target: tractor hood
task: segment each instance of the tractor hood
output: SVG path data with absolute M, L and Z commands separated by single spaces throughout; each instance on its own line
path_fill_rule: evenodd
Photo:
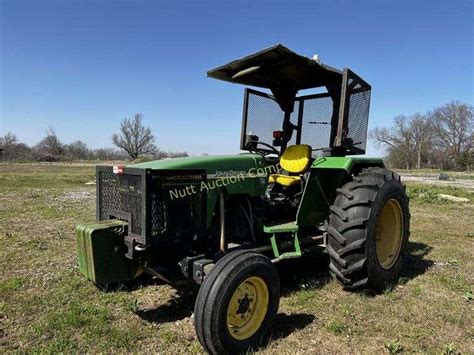
M 195 157 L 187 157 L 152 161 L 131 165 L 129 167 L 148 169 L 168 169 L 205 169 L 208 175 L 218 175 L 222 172 L 237 174 L 241 173 L 245 175 L 251 168 L 258 168 L 268 164 L 260 154 L 244 153 L 245 154 L 233 155 L 205 156 Z

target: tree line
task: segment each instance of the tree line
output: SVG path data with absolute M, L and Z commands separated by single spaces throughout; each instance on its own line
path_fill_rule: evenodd
M 134 118 L 126 118 L 121 121 L 119 132 L 112 135 L 112 142 L 116 147 L 109 147 L 94 149 L 89 148 L 83 141 L 77 140 L 69 144 L 63 143 L 54 129 L 50 126 L 45 132 L 45 137 L 40 140 L 37 144 L 30 146 L 19 141 L 15 133 L 9 132 L 0 138 L 0 159 L 4 161 L 46 161 L 51 162 L 60 161 L 83 160 L 111 160 L 162 159 L 189 156 L 188 152 L 165 152 L 160 150 L 155 144 L 156 140 L 150 128 L 143 125 L 142 114 L 135 114 Z
M 378 147 L 386 148 L 386 160 L 391 167 L 396 168 L 410 169 L 433 168 L 444 170 L 470 170 L 474 165 L 474 131 L 473 108 L 470 104 L 453 101 L 423 114 L 417 113 L 410 115 L 401 115 L 394 118 L 391 127 L 376 128 L 369 132 L 369 136 Z
M 470 170 L 474 164 L 474 130 L 473 107 L 468 104 L 454 101 L 423 114 L 401 115 L 394 118 L 391 127 L 379 127 L 369 131 L 369 138 L 373 140 L 377 146 L 386 148 L 386 161 L 390 167 L 409 169 L 434 168 L 444 170 Z M 0 148 L 2 160 L 13 161 L 24 161 L 28 160 L 45 161 L 78 160 L 112 160 L 161 159 L 188 156 L 188 152 L 165 152 L 158 149 L 155 143 L 156 140 L 150 128 L 144 126 L 141 114 L 135 114 L 134 118 L 126 118 L 121 121 L 119 131 L 112 135 L 112 142 L 115 148 L 110 147 L 90 150 L 84 142 L 78 140 L 65 145 L 51 126 L 45 133 L 45 137 L 35 145 L 31 147 L 19 141 L 15 135 L 10 132 L 0 138 Z

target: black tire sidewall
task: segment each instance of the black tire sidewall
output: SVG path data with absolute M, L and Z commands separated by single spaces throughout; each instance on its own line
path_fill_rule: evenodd
M 267 265 L 258 265 L 254 264 L 248 266 L 240 273 L 230 280 L 230 282 L 222 289 L 217 301 L 218 309 L 218 323 L 222 325 L 227 323 L 227 314 L 229 303 L 235 291 L 240 284 L 251 275 L 259 277 L 263 279 L 267 286 L 269 295 L 269 303 L 265 317 L 259 329 L 253 336 L 245 340 L 238 340 L 232 337 L 227 328 L 221 330 L 223 334 L 221 335 L 223 344 L 226 348 L 241 348 L 243 351 L 249 349 L 253 344 L 262 342 L 267 332 L 271 328 L 271 323 L 278 310 L 279 298 L 279 288 L 274 287 L 276 282 L 272 276 L 273 276 Z
M 272 322 L 278 310 L 280 295 L 280 284 L 278 274 L 274 266 L 269 259 L 262 255 L 254 252 L 249 252 L 240 255 L 220 268 L 218 263 L 213 269 L 218 275 L 209 275 L 209 280 L 212 284 L 207 294 L 202 293 L 199 297 L 206 297 L 205 302 L 195 311 L 203 313 L 202 329 L 198 330 L 204 333 L 197 337 L 204 341 L 206 350 L 215 353 L 233 353 L 246 352 L 264 344 L 267 335 L 271 328 Z M 269 301 L 265 317 L 257 331 L 250 338 L 243 340 L 235 339 L 230 333 L 227 326 L 227 312 L 230 301 L 238 286 L 245 280 L 253 276 L 260 277 L 267 285 Z
M 393 179 L 386 182 L 382 185 L 377 193 L 371 209 L 369 218 L 367 223 L 366 250 L 367 270 L 371 286 L 379 289 L 381 284 L 387 286 L 396 282 L 403 266 L 404 258 L 404 254 L 407 247 L 409 234 L 409 213 L 408 202 L 402 185 L 397 180 Z M 376 249 L 376 233 L 377 223 L 384 206 L 390 199 L 396 200 L 400 205 L 402 212 L 403 229 L 402 234 L 402 239 L 398 258 L 392 266 L 388 268 L 383 268 L 378 259 Z

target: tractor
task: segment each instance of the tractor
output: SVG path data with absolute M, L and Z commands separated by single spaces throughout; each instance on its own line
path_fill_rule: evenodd
M 371 86 L 350 69 L 339 70 L 322 63 L 317 56 L 310 58 L 298 54 L 279 44 L 206 72 L 208 77 L 253 87 L 264 88 L 266 92 L 245 88 L 240 148 L 244 153 L 233 155 L 187 157 L 126 165 L 96 166 L 97 221 L 76 226 L 79 271 L 101 289 L 108 290 L 146 276 L 179 288 L 192 284 L 198 290 L 194 311 L 195 332 L 200 343 L 208 353 L 245 352 L 262 346 L 269 335 L 279 306 L 280 282 L 277 264 L 288 259 L 300 258 L 310 250 L 318 249 L 328 254 L 329 272 L 345 289 L 382 291 L 397 282 L 407 248 L 409 233 L 409 202 L 399 176 L 385 167 L 382 159 L 361 157 L 366 149 Z M 297 93 L 312 88 L 312 93 Z

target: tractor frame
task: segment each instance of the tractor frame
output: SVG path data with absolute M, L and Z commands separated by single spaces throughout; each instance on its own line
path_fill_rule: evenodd
M 347 289 L 384 289 L 398 277 L 409 234 L 408 201 L 398 175 L 386 169 L 381 159 L 360 157 L 365 153 L 370 102 L 371 86 L 350 69 L 338 70 L 312 59 L 301 56 L 279 44 L 209 71 L 208 77 L 249 86 L 267 88 L 270 93 L 245 88 L 240 146 L 247 153 L 225 156 L 180 158 L 122 166 L 97 166 L 97 222 L 77 226 L 79 270 L 98 286 L 108 290 L 147 275 L 179 288 L 191 284 L 199 286 L 195 310 L 195 325 L 199 341 L 208 352 L 244 351 L 253 348 L 266 337 L 278 308 L 279 283 L 274 264 L 286 259 L 299 258 L 307 251 L 317 248 L 330 254 L 330 273 Z M 269 183 L 269 175 L 282 171 L 281 162 L 289 145 L 310 144 L 312 151 L 309 165 L 301 175 L 301 183 L 290 187 Z M 319 92 L 298 96 L 298 91 L 317 88 Z

